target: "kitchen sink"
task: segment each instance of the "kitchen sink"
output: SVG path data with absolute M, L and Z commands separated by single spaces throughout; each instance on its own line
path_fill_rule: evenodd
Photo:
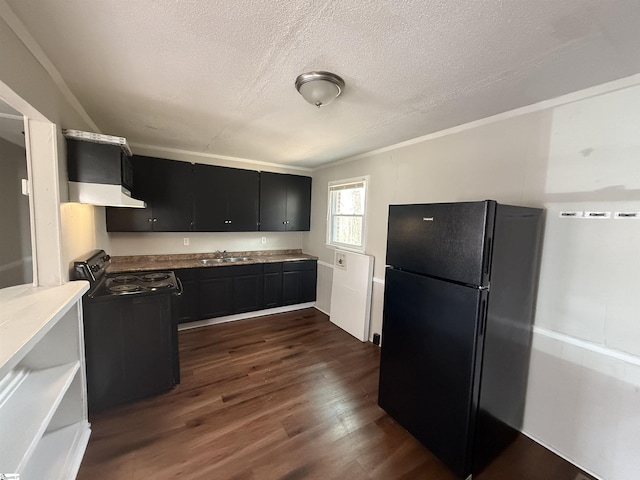
M 249 257 L 226 257 L 222 258 L 213 258 L 203 259 L 199 261 L 205 265 L 208 264 L 232 263 L 247 261 L 249 261 L 252 259 Z

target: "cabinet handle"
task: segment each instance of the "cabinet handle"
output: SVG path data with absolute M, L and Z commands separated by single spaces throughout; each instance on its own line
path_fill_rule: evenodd
M 153 222 L 157 222 L 157 218 L 155 218 L 154 217 Z
M 148 218 L 148 222 L 152 222 L 154 220 L 152 218 Z

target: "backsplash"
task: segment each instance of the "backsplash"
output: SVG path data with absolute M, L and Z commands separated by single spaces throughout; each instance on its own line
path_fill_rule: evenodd
M 195 232 L 180 232 L 174 233 L 156 232 L 148 233 L 108 233 L 109 243 L 108 248 L 104 248 L 111 256 L 142 255 L 180 254 L 214 252 L 218 250 L 237 251 L 280 250 L 302 249 L 303 232 L 221 232 L 217 233 Z M 188 245 L 185 245 L 185 239 L 188 239 Z M 262 243 L 263 236 L 267 242 Z

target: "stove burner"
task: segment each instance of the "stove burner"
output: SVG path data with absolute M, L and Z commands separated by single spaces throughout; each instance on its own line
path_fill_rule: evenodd
M 174 286 L 172 283 L 168 282 L 163 282 L 165 283 L 161 283 L 155 284 L 151 287 L 153 291 L 154 290 L 162 289 L 171 288 Z
M 153 281 L 164 280 L 170 277 L 171 276 L 167 273 L 162 272 L 158 272 L 156 273 L 152 273 L 144 275 L 139 278 L 144 281 Z
M 128 275 L 124 274 L 126 275 L 120 275 L 116 276 L 111 279 L 114 283 L 117 283 L 128 284 L 136 280 L 136 277 L 133 275 Z
M 113 293 L 125 293 L 138 291 L 142 289 L 140 286 L 132 284 L 125 284 L 123 285 L 117 285 L 110 287 L 109 286 L 109 291 Z

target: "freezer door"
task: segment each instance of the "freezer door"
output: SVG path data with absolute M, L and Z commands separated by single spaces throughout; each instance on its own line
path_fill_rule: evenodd
M 388 268 L 386 275 L 378 404 L 438 457 L 454 472 L 464 479 L 470 472 L 472 441 L 478 393 L 479 368 L 474 368 L 481 352 L 480 343 L 482 323 L 481 317 L 483 294 L 480 290 Z
M 402 205 L 390 205 L 389 210 L 386 264 L 395 268 L 472 285 L 485 285 L 488 280 L 490 260 L 490 246 L 494 212 L 496 203 L 492 201 L 472 202 Z

